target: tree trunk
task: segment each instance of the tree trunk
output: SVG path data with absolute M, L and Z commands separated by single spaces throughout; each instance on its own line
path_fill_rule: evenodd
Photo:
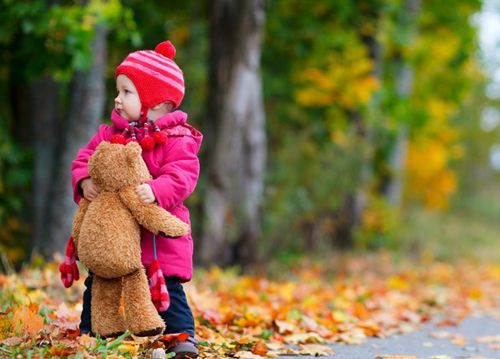
M 407 123 L 401 120 L 398 125 L 396 141 L 392 149 L 389 159 L 389 166 L 391 175 L 384 182 L 381 191 L 386 197 L 388 202 L 394 206 L 399 206 L 401 202 L 404 185 L 404 171 L 406 163 L 407 153 L 407 144 L 409 132 Z M 396 84 L 396 93 L 399 101 L 408 101 L 410 95 L 413 89 L 414 81 L 414 71 L 411 65 L 401 56 L 396 61 L 399 68 Z M 402 12 L 401 27 L 407 31 L 407 41 L 411 41 L 414 37 L 417 31 L 417 26 L 416 21 L 421 10 L 421 0 L 405 0 L 405 11 Z
M 340 207 L 334 217 L 336 224 L 336 228 L 333 238 L 333 246 L 341 250 L 345 250 L 352 249 L 355 244 L 354 232 L 356 228 L 360 226 L 362 221 L 362 216 L 368 200 L 369 185 L 373 175 L 373 137 L 372 132 L 368 126 L 360 111 L 355 110 L 353 111 L 347 111 L 351 126 L 355 129 L 355 133 L 358 137 L 362 145 L 361 149 L 363 152 L 363 160 L 360 167 L 358 180 L 356 184 L 356 188 L 345 194 Z M 382 72 L 382 46 L 374 35 L 368 36 L 360 35 L 361 39 L 368 49 L 370 58 L 374 61 L 373 75 L 380 80 Z M 379 101 L 375 94 L 373 101 Z
M 71 182 L 71 165 L 80 148 L 86 145 L 97 130 L 99 124 L 103 119 L 105 104 L 105 66 L 107 58 L 107 28 L 97 26 L 94 40 L 91 44 L 94 61 L 89 70 L 84 72 L 78 70 L 74 76 L 70 88 L 70 94 L 67 119 L 61 132 L 58 150 L 59 157 L 54 168 L 54 179 L 51 194 L 50 219 L 47 225 L 49 236 L 45 248 L 44 254 L 48 255 L 56 251 L 63 251 L 71 231 L 73 217 L 76 207 L 74 203 Z
M 203 231 L 198 257 L 203 265 L 216 264 L 224 266 L 237 262 L 244 267 L 255 260 L 257 249 L 257 239 L 260 233 L 259 209 L 263 190 L 263 178 L 266 156 L 265 115 L 264 116 L 260 67 L 261 44 L 264 21 L 264 2 L 260 0 L 233 1 L 225 0 L 214 0 L 211 5 L 211 43 L 208 109 L 208 125 L 205 133 L 208 158 L 208 181 L 204 201 Z
M 33 222 L 32 245 L 36 252 L 42 251 L 45 244 L 44 238 L 47 238 L 48 232 L 47 224 L 49 220 L 49 209 L 51 204 L 50 197 L 50 193 L 53 182 L 54 170 L 54 159 L 56 156 L 56 146 L 58 135 L 56 130 L 59 126 L 59 110 L 60 106 L 59 95 L 59 84 L 48 75 L 36 81 L 32 86 L 33 114 L 36 117 L 32 120 L 34 133 L 32 134 L 35 158 L 34 164 L 35 168 L 34 173 L 33 199 L 34 197 L 33 214 Z

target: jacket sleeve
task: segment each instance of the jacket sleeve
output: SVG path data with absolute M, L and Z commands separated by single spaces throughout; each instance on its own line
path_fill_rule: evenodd
M 181 137 L 170 138 L 171 143 L 164 155 L 164 164 L 160 170 L 160 175 L 155 179 L 146 182 L 151 186 L 159 205 L 167 210 L 172 209 L 185 200 L 195 189 L 199 174 L 200 169 L 199 160 L 197 156 L 198 149 L 198 145 L 192 137 L 186 136 Z
M 72 183 L 73 189 L 74 201 L 78 204 L 83 196 L 83 192 L 80 186 L 80 182 L 84 179 L 90 177 L 88 170 L 88 161 L 94 152 L 99 143 L 106 140 L 107 125 L 101 125 L 98 132 L 94 135 L 90 142 L 84 147 L 80 149 L 75 160 L 72 163 Z

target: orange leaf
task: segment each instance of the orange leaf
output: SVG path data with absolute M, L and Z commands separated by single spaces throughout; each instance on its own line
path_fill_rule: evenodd
M 31 303 L 28 307 L 31 312 L 35 314 L 37 314 L 39 311 L 39 304 L 35 304 Z
M 460 321 L 458 320 L 453 320 L 449 318 L 447 318 L 436 324 L 437 327 L 455 326 L 459 326 L 460 325 Z
M 30 334 L 30 335 L 34 335 L 38 333 L 43 327 L 44 323 L 44 319 L 43 317 L 33 313 L 33 311 L 28 307 L 22 307 L 21 309 L 15 312 L 12 322 L 13 324 L 13 328 L 17 330 L 21 330 L 21 332 L 26 332 Z
M 167 350 L 173 347 L 178 343 L 180 342 L 184 342 L 189 338 L 189 334 L 187 333 L 177 333 L 173 334 L 169 334 L 165 335 L 159 339 L 165 346 L 166 350 Z
M 50 350 L 51 357 L 52 356 L 59 356 L 57 357 L 67 356 L 71 354 L 73 354 L 73 352 L 67 348 L 63 347 L 52 347 Z
M 253 354 L 262 356 L 266 356 L 268 350 L 266 345 L 262 340 L 258 340 L 255 346 L 252 351 Z
M 359 303 L 356 303 L 354 307 L 354 312 L 353 314 L 357 317 L 362 320 L 364 320 L 368 319 L 369 315 L 369 313 L 363 305 Z

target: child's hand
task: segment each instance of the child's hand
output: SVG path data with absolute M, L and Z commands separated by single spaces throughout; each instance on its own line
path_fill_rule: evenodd
M 142 201 L 143 203 L 147 203 L 147 204 L 155 202 L 156 198 L 150 185 L 148 184 L 142 184 L 136 187 L 136 192 L 139 197 Z
M 81 189 L 82 187 L 84 197 L 88 200 L 91 201 L 100 193 L 100 191 L 99 187 L 95 184 L 91 178 L 87 178 L 81 181 Z

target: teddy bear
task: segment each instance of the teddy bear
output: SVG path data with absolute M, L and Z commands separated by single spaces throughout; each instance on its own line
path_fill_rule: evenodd
M 135 141 L 125 145 L 101 142 L 89 160 L 88 167 L 90 176 L 102 192 L 92 201 L 82 198 L 73 221 L 72 237 L 79 259 L 94 275 L 92 288 L 91 311 L 92 331 L 102 336 L 113 337 L 120 335 L 128 329 L 135 336 L 153 336 L 163 332 L 165 325 L 152 302 L 144 267 L 141 262 L 140 225 L 155 234 L 173 238 L 183 236 L 189 232 L 189 226 L 154 203 L 148 204 L 142 202 L 135 191 L 136 187 L 152 178 L 141 155 L 141 148 Z M 124 317 L 119 311 L 123 291 Z

